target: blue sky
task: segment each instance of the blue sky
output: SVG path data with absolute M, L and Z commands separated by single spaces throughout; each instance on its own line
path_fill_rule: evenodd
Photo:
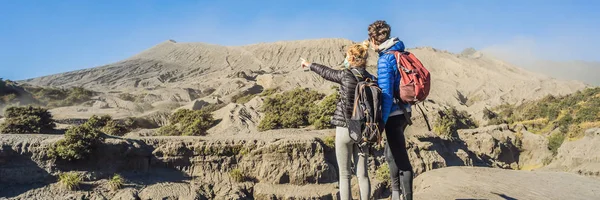
M 18 1 L 0 0 L 0 77 L 18 80 L 103 65 L 122 60 L 163 41 L 173 39 L 179 42 L 201 42 L 224 45 L 243 45 L 264 42 L 320 38 L 345 38 L 357 41 L 365 39 L 367 25 L 377 19 L 385 19 L 392 25 L 392 34 L 403 39 L 408 47 L 427 46 L 458 52 L 467 47 L 486 50 L 503 55 L 508 59 L 525 55 L 536 59 L 600 61 L 596 48 L 600 45 L 600 1 L 568 1 L 546 0 L 514 1 L 510 0 L 400 1 L 312 1 L 150 1 L 135 0 L 71 1 Z

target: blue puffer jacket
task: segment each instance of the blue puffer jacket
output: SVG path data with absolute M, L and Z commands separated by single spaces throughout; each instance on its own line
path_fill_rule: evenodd
M 379 45 L 379 51 L 378 68 L 377 72 L 378 76 L 378 84 L 382 91 L 382 118 L 384 123 L 387 123 L 390 114 L 402 114 L 403 110 L 399 106 L 398 104 L 394 102 L 394 96 L 398 93 L 400 82 L 401 76 L 397 69 L 397 63 L 395 58 L 393 54 L 389 54 L 386 52 L 393 51 L 404 51 L 405 47 L 402 41 L 397 38 L 391 38 L 383 43 Z M 405 107 L 407 112 L 411 111 L 409 104 L 398 103 Z

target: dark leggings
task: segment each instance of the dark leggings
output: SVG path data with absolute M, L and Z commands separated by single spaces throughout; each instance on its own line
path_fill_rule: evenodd
M 396 116 L 391 116 L 388 120 L 385 129 L 387 140 L 385 150 L 385 156 L 389 166 L 391 180 L 392 182 L 392 191 L 401 191 L 405 198 L 405 200 L 412 200 L 413 170 L 411 165 L 406 147 L 404 131 L 407 126 L 407 122 L 404 115 L 398 115 Z

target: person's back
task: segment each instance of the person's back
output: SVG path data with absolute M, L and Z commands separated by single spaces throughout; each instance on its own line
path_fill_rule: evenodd
M 359 183 L 361 199 L 369 199 L 370 195 L 370 183 L 368 175 L 368 148 L 359 149 L 358 145 L 351 139 L 348 127 L 348 121 L 352 115 L 354 105 L 356 84 L 360 81 L 373 76 L 366 71 L 367 47 L 362 45 L 352 45 L 347 52 L 344 64 L 346 69 L 339 70 L 335 70 L 323 65 L 303 61 L 302 66 L 307 67 L 327 80 L 340 84 L 339 91 L 340 96 L 331 123 L 336 126 L 335 149 L 339 172 L 339 180 L 340 196 L 342 200 L 351 199 L 351 187 L 350 182 L 352 174 L 352 169 L 351 164 L 354 159 L 356 175 Z
M 409 104 L 405 104 L 399 101 L 396 96 L 398 92 L 401 77 L 397 69 L 397 62 L 395 56 L 389 53 L 391 51 L 404 51 L 405 47 L 403 42 L 397 38 L 390 38 L 379 44 L 377 50 L 379 57 L 377 65 L 378 83 L 381 88 L 383 93 L 382 104 L 383 119 L 385 124 L 390 116 L 395 116 L 403 114 L 405 112 L 411 112 L 411 108 Z
M 413 172 L 407 152 L 404 131 L 408 124 L 411 112 L 410 104 L 402 103 L 395 94 L 398 94 L 401 77 L 397 67 L 396 59 L 393 54 L 388 54 L 389 51 L 404 51 L 404 43 L 397 38 L 390 38 L 391 28 L 385 21 L 379 20 L 369 25 L 368 29 L 369 41 L 374 50 L 378 52 L 379 56 L 377 65 L 378 71 L 378 84 L 382 91 L 382 100 L 381 104 L 382 114 L 382 119 L 385 125 L 385 131 L 387 140 L 385 150 L 386 159 L 390 169 L 390 176 L 392 184 L 392 199 L 400 199 L 401 192 L 406 200 L 412 200 L 412 192 Z

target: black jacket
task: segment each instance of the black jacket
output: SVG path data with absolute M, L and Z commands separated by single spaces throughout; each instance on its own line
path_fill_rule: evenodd
M 328 67 L 318 64 L 314 63 L 310 65 L 310 70 L 315 72 L 325 79 L 336 83 L 340 84 L 339 91 L 339 97 L 335 111 L 331 121 L 332 125 L 340 127 L 347 127 L 347 121 L 352 115 L 355 93 L 355 89 L 358 82 L 356 77 L 351 71 L 347 69 L 341 70 L 335 70 Z M 361 81 L 365 79 L 370 77 L 375 78 L 369 73 L 368 73 L 364 67 L 351 67 L 350 69 L 363 76 L 360 79 Z

